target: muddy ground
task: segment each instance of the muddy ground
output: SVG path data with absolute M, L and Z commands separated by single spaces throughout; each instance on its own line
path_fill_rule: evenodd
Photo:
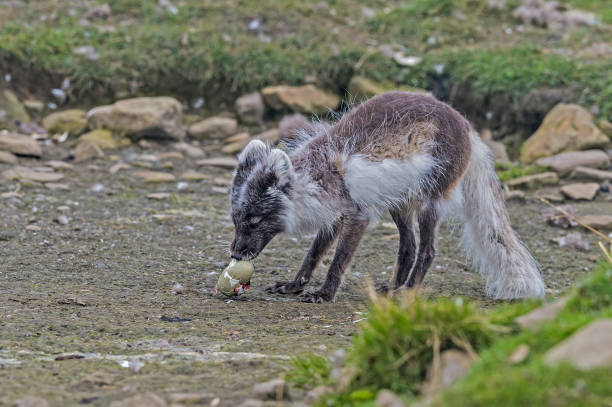
M 177 183 L 145 184 L 131 175 L 138 167 L 110 175 L 108 169 L 119 160 L 134 164 L 141 154 L 157 153 L 170 147 L 153 144 L 151 148 L 130 147 L 102 160 L 75 165 L 75 170 L 64 170 L 69 191 L 50 190 L 41 185 L 23 188 L 24 197 L 0 199 L 0 405 L 10 405 L 21 396 L 39 395 L 55 406 L 84 404 L 103 406 L 136 393 L 153 391 L 167 399 L 176 392 L 208 392 L 219 397 L 223 406 L 231 406 L 250 396 L 253 383 L 285 375 L 291 356 L 313 352 L 326 355 L 336 348 L 349 345 L 366 308 L 368 280 L 380 285 L 391 277 L 397 241 L 387 219 L 369 231 L 335 303 L 319 305 L 301 303 L 293 296 L 269 295 L 263 291 L 267 284 L 292 277 L 309 245 L 309 239 L 276 238 L 257 260 L 251 291 L 233 302 L 211 293 L 222 268 L 228 261 L 228 245 L 233 233 L 228 213 L 228 199 L 212 181 L 217 177 L 229 179 L 231 170 L 196 166 L 194 159 L 174 160 L 174 169 L 161 169 L 179 176 L 189 169 L 206 173 L 207 179 L 189 183 L 187 188 L 178 192 Z M 513 224 L 540 263 L 551 296 L 556 296 L 596 265 L 597 251 L 584 252 L 560 250 L 551 240 L 562 232 L 545 225 L 539 218 L 544 205 L 534 200 L 508 203 Z M 425 282 L 425 292 L 432 296 L 463 295 L 486 307 L 496 303 L 484 298 L 483 281 L 464 264 L 464 258 L 448 225 L 441 227 L 438 255 Z M 581 214 L 602 214 L 611 203 L 603 196 L 594 202 L 575 204 Z M 156 201 L 145 198 L 151 192 L 171 192 L 171 199 Z M 61 206 L 69 206 L 67 226 L 56 222 Z M 15 189 L 17 184 L 0 177 L 0 194 Z M 45 159 L 62 158 L 64 150 L 48 150 Z M 329 255 L 312 285 L 321 285 Z M 21 158 L 21 166 L 41 166 L 41 161 Z M 185 287 L 183 294 L 174 294 L 171 289 L 176 281 Z M 67 355 L 77 355 L 80 359 L 55 360 Z M 25 230 L 28 225 L 40 226 L 40 231 Z M 594 247 L 597 239 L 584 233 Z M 0 172 L 11 167 L 0 163 Z M 154 214 L 169 215 L 156 220 Z

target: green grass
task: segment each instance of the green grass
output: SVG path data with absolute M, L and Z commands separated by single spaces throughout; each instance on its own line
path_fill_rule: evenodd
M 546 171 L 545 167 L 534 165 L 526 165 L 528 166 L 510 164 L 496 163 L 496 170 L 499 180 L 503 182 L 523 176 L 536 174 Z
M 332 0 L 326 8 L 315 2 L 300 2 L 296 0 L 226 0 L 215 2 L 196 0 L 176 1 L 179 15 L 157 14 L 155 1 L 120 0 L 112 2 L 113 14 L 109 22 L 97 21 L 82 27 L 78 21 L 86 10 L 80 2 L 34 2 L 21 9 L 0 8 L 0 71 L 10 70 L 18 81 L 42 92 L 58 86 L 65 77 L 71 78 L 70 98 L 72 102 L 96 104 L 131 95 L 172 94 L 188 101 L 203 96 L 211 109 L 219 102 L 231 102 L 237 95 L 273 84 L 301 84 L 309 77 L 314 77 L 320 85 L 341 94 L 354 73 L 376 80 L 391 80 L 394 84 L 432 89 L 439 79 L 433 67 L 444 66 L 444 75 L 451 77 L 448 86 L 469 83 L 483 99 L 495 93 L 508 93 L 517 97 L 537 87 L 574 87 L 580 90 L 576 101 L 587 105 L 598 104 L 604 117 L 612 117 L 612 79 L 608 73 L 612 68 L 611 61 L 583 61 L 550 51 L 555 48 L 582 49 L 586 38 L 610 38 L 610 28 L 583 28 L 580 40 L 557 39 L 544 29 L 506 35 L 503 28 L 518 24 L 511 15 L 511 5 L 503 11 L 489 9 L 485 0 L 413 0 L 409 2 L 392 2 L 380 0 Z M 415 67 L 402 67 L 370 45 L 375 41 L 379 44 L 402 45 L 407 55 L 423 56 L 423 62 Z M 607 15 L 606 1 L 571 0 L 577 5 Z M 72 53 L 75 47 L 92 45 L 101 56 L 97 62 Z M 248 25 L 256 17 L 262 22 L 261 36 L 249 30 Z M 370 7 L 375 13 L 371 19 L 362 15 L 362 7 Z M 113 25 L 115 32 L 99 32 L 98 25 Z M 54 19 L 49 18 L 52 7 L 56 14 Z
M 530 406 L 534 405 L 575 406 L 608 406 L 612 400 L 612 388 L 608 385 L 612 368 L 602 368 L 584 372 L 565 364 L 550 366 L 543 363 L 543 357 L 548 350 L 593 320 L 612 317 L 612 263 L 603 263 L 593 274 L 568 293 L 569 299 L 557 318 L 534 329 L 520 329 L 514 322 L 515 318 L 530 311 L 539 305 L 539 301 L 523 301 L 503 304 L 488 312 L 479 311 L 461 300 L 442 299 L 431 301 L 406 297 L 393 300 L 382 298 L 374 299 L 367 318 L 348 353 L 344 376 L 349 378 L 348 383 L 333 384 L 329 378 L 330 365 L 324 358 L 313 356 L 297 360 L 289 379 L 300 387 L 313 387 L 320 384 L 336 386 L 336 392 L 318 401 L 318 406 L 372 406 L 379 389 L 391 389 L 407 401 L 415 401 L 419 394 L 423 380 L 437 350 L 452 349 L 474 349 L 481 357 L 473 366 L 469 375 L 452 386 L 433 400 L 433 406 Z M 509 362 L 509 357 L 518 346 L 529 345 L 530 351 L 525 361 L 514 365 Z

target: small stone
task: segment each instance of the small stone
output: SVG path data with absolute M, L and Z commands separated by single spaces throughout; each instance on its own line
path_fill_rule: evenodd
M 79 135 L 87 128 L 87 121 L 85 110 L 75 109 L 68 110 L 52 113 L 44 118 L 42 122 L 43 127 L 50 133 L 56 133 L 60 134 L 67 133 L 71 135 Z
M 473 362 L 473 358 L 465 352 L 453 349 L 444 351 L 440 355 L 439 369 L 436 373 L 432 367 L 428 374 L 428 380 L 423 386 L 423 392 L 426 394 L 432 394 L 451 385 L 457 380 L 467 375 Z
M 54 221 L 61 225 L 67 225 L 69 224 L 69 220 L 65 215 L 61 215 L 54 219 Z
M 224 145 L 221 149 L 221 153 L 222 152 L 226 154 L 232 154 L 239 153 L 248 143 L 248 141 L 237 141 L 239 142 L 235 142 L 228 144 Z
M 238 130 L 238 125 L 235 119 L 219 116 L 214 116 L 189 126 L 188 132 L 191 137 L 198 139 L 222 139 L 235 134 Z
M 166 160 L 176 159 L 180 160 L 184 159 L 184 157 L 182 153 L 178 151 L 172 151 L 170 152 L 166 152 L 157 154 L 156 156 L 157 160 L 161 161 Z
M 231 179 L 229 179 L 221 177 L 215 177 L 213 180 L 213 185 L 218 186 L 224 187 L 228 187 L 231 186 Z
M 526 195 L 524 191 L 518 190 L 513 190 L 511 191 L 504 191 L 504 198 L 506 201 L 517 200 L 525 200 Z
M 593 200 L 597 194 L 599 190 L 599 184 L 595 183 L 577 183 L 563 186 L 560 191 L 565 196 L 570 199 L 577 200 Z
M 170 394 L 168 398 L 171 403 L 192 404 L 207 404 L 215 398 L 214 394 L 210 393 L 173 393 L 175 394 Z
M 612 331 L 612 319 L 599 319 L 582 328 L 566 339 L 548 351 L 544 359 L 547 364 L 553 364 L 561 362 L 568 362 L 581 370 L 588 370 L 600 367 L 607 367 L 612 366 Z
M 9 152 L 4 151 L 0 151 L 0 163 L 7 164 L 17 164 L 18 162 L 18 158 L 13 154 Z
M 542 323 L 554 320 L 562 309 L 564 308 L 568 298 L 563 297 L 554 302 L 545 304 L 527 314 L 518 317 L 514 320 L 521 328 L 538 328 Z
M 95 7 L 90 8 L 85 15 L 85 18 L 89 20 L 98 19 L 107 19 L 111 16 L 112 12 L 111 7 L 106 3 Z
M 40 145 L 33 137 L 12 133 L 4 133 L 0 132 L 0 149 L 19 155 L 39 157 L 42 155 L 42 150 Z
M 70 189 L 69 185 L 61 183 L 49 182 L 47 183 L 45 183 L 45 187 L 50 190 L 54 191 L 59 190 L 65 191 L 69 191 Z
M 87 161 L 93 159 L 104 158 L 104 152 L 97 145 L 90 141 L 84 141 L 78 145 L 74 151 L 74 159 L 76 163 Z
M 230 157 L 218 157 L 216 158 L 210 158 L 197 161 L 197 166 L 215 166 L 233 169 L 239 164 L 236 158 Z
M 211 192 L 216 194 L 223 195 L 228 195 L 229 193 L 229 188 L 225 187 L 222 187 L 214 186 L 211 188 Z
M 243 123 L 250 124 L 259 124 L 263 123 L 264 105 L 263 98 L 259 92 L 249 93 L 238 98 L 235 103 L 235 109 L 239 118 Z
M 23 104 L 28 110 L 32 111 L 41 112 L 44 110 L 45 106 L 44 102 L 37 100 L 33 99 L 23 100 Z
M 189 185 L 187 182 L 178 182 L 176 186 L 177 190 L 179 191 L 183 191 L 187 189 Z
M 174 148 L 182 152 L 188 156 L 189 157 L 194 158 L 198 158 L 204 156 L 204 151 L 201 149 L 195 146 L 182 142 L 181 143 L 177 143 L 173 145 Z
M 125 399 L 121 401 L 115 401 L 110 403 L 109 407 L 167 407 L 167 403 L 162 399 L 158 396 L 152 393 L 145 394 L 139 394 Z
M 55 170 L 73 170 L 75 167 L 71 164 L 61 161 L 52 160 L 50 161 L 45 162 L 45 165 L 49 166 Z
M 176 181 L 176 177 L 172 174 L 162 172 L 154 171 L 139 171 L 132 173 L 133 176 L 138 177 L 143 179 L 145 183 L 155 183 L 172 182 Z
M 281 138 L 281 133 L 280 129 L 276 128 L 275 129 L 271 129 L 258 134 L 252 138 L 257 139 L 269 144 L 273 145 L 277 143 Z
M 549 157 L 541 158 L 536 161 L 536 165 L 549 168 L 563 175 L 567 175 L 568 174 L 577 167 L 604 168 L 610 166 L 610 159 L 604 151 L 598 150 L 588 150 L 586 151 L 573 151 L 559 154 Z
M 165 161 L 160 164 L 163 169 L 173 169 L 174 167 L 174 163 L 170 161 Z
M 590 243 L 583 238 L 579 232 L 573 232 L 566 235 L 560 238 L 558 242 L 560 248 L 567 248 L 574 249 L 582 251 L 590 251 Z
M 147 198 L 153 200 L 164 200 L 170 198 L 171 194 L 167 193 L 152 193 L 147 195 Z
M 574 169 L 570 175 L 570 178 L 575 179 L 584 179 L 602 181 L 612 181 L 612 171 L 607 171 L 591 168 L 579 166 Z
M 405 407 L 406 405 L 395 393 L 387 389 L 383 389 L 378 392 L 375 402 L 375 407 Z
M 523 344 L 521 345 L 520 345 L 513 351 L 508 360 L 510 364 L 519 364 L 525 361 L 528 356 L 530 352 L 530 348 L 528 344 Z
M 557 185 L 559 182 L 559 177 L 556 173 L 552 172 L 547 172 L 536 174 L 523 176 L 507 181 L 506 185 L 511 188 L 530 189 L 536 189 L 541 186 L 548 185 Z
M 612 215 L 587 215 L 580 217 L 580 221 L 585 224 L 596 229 L 608 230 L 612 230 Z
M 42 229 L 42 228 L 36 225 L 30 225 L 26 226 L 25 230 L 35 232 L 41 231 Z
M 238 406 L 239 407 L 264 407 L 264 403 L 260 400 L 252 399 L 247 399 Z
M 55 182 L 64 178 L 64 175 L 60 173 L 47 172 L 43 172 L 35 171 L 26 167 L 16 166 L 11 169 L 3 172 L 4 177 L 10 180 L 27 180 L 37 182 Z
M 96 371 L 84 377 L 84 381 L 93 384 L 102 386 L 107 385 L 111 385 L 113 381 L 113 377 L 111 374 L 101 371 Z
M 193 171 L 187 171 L 181 175 L 181 179 L 189 181 L 199 181 L 209 178 L 205 174 Z
M 307 403 L 312 404 L 316 403 L 319 399 L 328 394 L 332 393 L 332 389 L 331 388 L 327 386 L 319 385 L 310 390 L 306 395 L 306 399 L 305 399 Z
M 70 212 L 71 210 L 71 208 L 69 206 L 65 205 L 57 207 L 57 209 L 58 211 L 63 213 Z
M 132 167 L 131 165 L 124 163 L 119 163 L 115 164 L 109 168 L 109 172 L 112 176 L 113 175 L 117 173 L 122 170 L 131 169 Z
M 275 379 L 270 381 L 256 384 L 253 388 L 253 393 L 258 399 L 265 400 L 290 400 L 289 389 L 286 383 L 283 379 Z
M 184 292 L 184 288 L 183 285 L 177 282 L 176 284 L 175 282 L 172 288 L 172 293 L 176 295 L 177 294 L 181 294 Z
M 317 88 L 313 85 L 307 85 L 295 87 L 291 86 L 280 85 L 267 87 L 262 90 L 263 97 L 267 105 L 276 110 L 290 110 L 303 113 L 326 114 L 330 109 L 333 110 L 338 107 L 340 100 L 336 95 L 329 93 Z
M 14 401 L 14 405 L 17 407 L 49 407 L 49 403 L 45 400 L 39 397 L 31 396 L 26 396 L 28 397 L 21 398 Z

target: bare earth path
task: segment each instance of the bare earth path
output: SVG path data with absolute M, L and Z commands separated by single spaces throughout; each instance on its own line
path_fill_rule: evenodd
M 227 261 L 227 244 L 232 236 L 227 197 L 212 185 L 214 177 L 230 178 L 230 170 L 196 166 L 194 159 L 174 160 L 174 169 L 159 169 L 179 176 L 187 170 L 198 170 L 208 177 L 200 182 L 188 181 L 188 187 L 178 192 L 177 183 L 145 184 L 130 174 L 143 168 L 133 167 L 110 176 L 108 168 L 117 163 L 107 159 L 76 165 L 74 170 L 64 170 L 70 191 L 50 190 L 41 185 L 23 189 L 24 197 L 0 199 L 0 405 L 10 405 L 19 397 L 38 394 L 54 406 L 85 404 L 103 406 L 136 393 L 152 391 L 167 399 L 176 392 L 209 392 L 219 397 L 223 406 L 231 406 L 250 396 L 253 383 L 284 375 L 290 357 L 311 352 L 326 354 L 337 347 L 348 346 L 366 307 L 368 279 L 379 285 L 391 277 L 397 242 L 396 231 L 383 223 L 370 230 L 335 305 L 302 304 L 292 296 L 268 295 L 262 289 L 273 281 L 292 277 L 309 245 L 308 239 L 276 238 L 257 261 L 252 290 L 238 300 L 230 301 L 211 294 L 220 271 Z M 595 264 L 596 252 L 561 251 L 549 240 L 559 232 L 538 220 L 542 205 L 533 201 L 509 204 L 514 226 L 540 262 L 552 296 L 559 294 Z M 438 244 L 439 254 L 424 284 L 428 295 L 463 295 L 489 307 L 494 302 L 484 299 L 482 280 L 466 267 L 455 237 L 449 236 L 449 227 L 443 226 Z M 154 147 L 148 151 L 134 146 L 119 152 L 116 158 L 134 164 L 144 154 L 154 154 L 168 147 Z M 599 197 L 596 202 L 576 204 L 581 213 L 602 214 L 611 203 Z M 171 192 L 171 198 L 159 201 L 146 199 L 151 192 Z M 0 177 L 0 194 L 15 189 L 16 184 Z M 54 222 L 66 205 L 67 225 Z M 42 165 L 41 161 L 22 159 L 20 164 L 31 167 Z M 183 285 L 185 291 L 178 295 L 171 292 L 175 281 Z M 319 270 L 314 284 L 321 284 L 325 270 Z M 40 226 L 40 231 L 25 230 L 28 225 Z M 102 192 L 92 189 L 97 183 L 103 186 Z M 0 163 L 0 172 L 11 167 Z

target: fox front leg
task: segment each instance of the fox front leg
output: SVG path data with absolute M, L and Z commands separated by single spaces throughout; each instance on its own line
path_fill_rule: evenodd
M 303 292 L 303 287 L 308 283 L 314 271 L 320 262 L 323 256 L 329 249 L 337 238 L 340 225 L 340 221 L 336 221 L 331 230 L 327 229 L 320 230 L 314 240 L 298 272 L 292 281 L 279 281 L 267 287 L 266 291 L 270 293 L 295 294 Z
M 331 264 L 324 284 L 319 290 L 313 293 L 307 293 L 302 296 L 302 300 L 305 302 L 317 303 L 332 302 L 341 283 L 343 277 L 351 262 L 369 222 L 369 218 L 365 214 L 357 213 L 357 214 L 345 217 L 342 222 L 342 227 L 339 233 L 339 241 L 334 258 Z

